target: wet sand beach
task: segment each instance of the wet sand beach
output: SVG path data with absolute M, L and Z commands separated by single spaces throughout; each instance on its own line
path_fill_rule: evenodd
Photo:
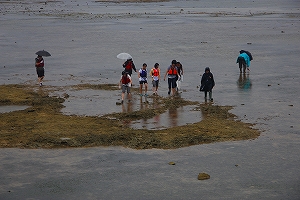
M 181 87 L 180 98 L 198 104 L 176 110 L 175 114 L 167 112 L 158 119 L 141 120 L 130 125 L 138 131 L 146 127 L 155 133 L 154 127 L 160 127 L 167 130 L 178 130 L 184 124 L 195 123 L 204 118 L 204 114 L 193 115 L 194 109 L 199 105 L 205 105 L 203 93 L 199 92 L 200 79 L 205 67 L 210 67 L 217 83 L 213 91 L 213 106 L 233 107 L 228 113 L 234 114 L 237 122 L 253 124 L 253 128 L 259 130 L 261 135 L 244 140 L 216 142 L 168 149 L 157 148 L 140 150 L 122 146 L 101 146 L 86 148 L 33 149 L 1 148 L 0 152 L 0 199 L 266 199 L 298 199 L 300 194 L 300 158 L 299 154 L 300 130 L 299 85 L 300 81 L 299 62 L 300 6 L 298 1 L 264 0 L 257 2 L 221 1 L 80 1 L 63 0 L 59 1 L 0 1 L 0 84 L 28 88 L 39 94 L 47 93 L 47 98 L 56 98 L 57 108 L 62 114 L 71 118 L 75 116 L 96 118 L 112 113 L 125 113 L 130 109 L 141 111 L 147 106 L 134 90 L 132 107 L 126 102 L 125 106 L 116 105 L 121 95 L 119 90 L 104 90 L 92 88 L 107 84 L 117 84 L 121 74 L 123 60 L 115 58 L 118 53 L 127 52 L 131 54 L 138 69 L 146 62 L 150 68 L 158 61 L 163 73 L 170 64 L 171 60 L 178 59 L 184 66 L 184 80 Z M 45 57 L 45 79 L 43 88 L 38 86 L 34 65 L 35 52 L 44 49 L 52 53 L 52 57 Z M 240 75 L 236 61 L 240 49 L 250 50 L 254 58 L 246 75 Z M 168 100 L 167 83 L 161 80 L 159 91 L 160 98 Z M 200 172 L 210 174 L 210 180 L 200 180 L 196 178 Z M 133 73 L 134 88 L 138 85 L 137 74 Z M 3 112 L 8 116 L 12 108 L 5 107 Z M 35 130 L 31 124 L 23 129 Z M 149 98 L 149 105 L 153 105 L 155 99 Z M 81 85 L 89 88 L 73 89 Z

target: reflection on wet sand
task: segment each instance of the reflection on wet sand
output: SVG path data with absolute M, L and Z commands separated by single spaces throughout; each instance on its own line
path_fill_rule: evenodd
M 148 103 L 149 103 L 146 96 L 145 95 L 145 100 L 143 103 L 143 96 L 140 96 L 140 110 L 148 109 Z M 142 118 L 141 124 L 143 129 L 144 128 L 147 129 L 148 121 L 147 123 L 147 118 L 145 117 L 146 118 Z
M 160 117 L 160 115 L 156 115 L 153 119 L 153 122 L 156 130 L 157 129 L 160 127 L 161 127 L 161 123 L 159 122 L 161 122 Z M 153 103 L 152 105 L 153 109 L 158 109 L 159 107 L 159 102 L 158 98 L 154 97 L 153 99 Z
M 129 113 L 133 111 L 133 107 L 132 109 L 133 105 L 132 107 L 132 102 L 127 102 L 129 103 L 123 103 L 122 106 L 122 112 L 125 113 Z
M 207 119 L 205 118 L 209 117 L 209 113 L 203 108 L 202 109 L 200 109 L 202 116 L 202 120 Z M 202 106 L 207 107 L 208 106 L 209 107 L 214 103 L 206 100 L 205 102 L 201 104 Z
M 167 109 L 164 113 L 158 114 L 156 115 L 151 118 L 147 118 L 147 116 L 144 118 L 137 120 L 135 120 L 130 123 L 130 127 L 136 129 L 137 129 L 160 130 L 172 127 L 182 126 L 183 125 L 195 123 L 201 121 L 201 112 L 195 110 L 195 105 L 189 105 L 185 106 L 179 106 L 172 108 L 174 107 Z M 144 97 L 141 97 L 139 106 L 140 106 L 139 110 L 144 111 L 148 109 L 153 110 L 154 113 L 156 109 L 161 109 L 161 101 L 160 97 L 156 96 L 158 97 L 149 98 L 153 100 L 149 103 L 146 99 L 144 102 Z M 147 112 L 144 113 L 147 114 Z
M 240 73 L 239 78 L 237 82 L 238 88 L 241 90 L 247 91 L 247 90 L 251 89 L 252 85 L 250 78 L 249 79 L 249 74 L 244 73 Z
M 172 108 L 171 110 L 170 108 L 168 112 L 169 116 L 169 123 L 171 127 L 176 127 L 178 123 L 178 113 L 177 108 Z
M 132 101 L 127 102 L 129 103 L 123 103 L 122 106 L 122 112 L 125 113 L 129 113 L 133 111 Z M 129 119 L 125 119 L 123 122 L 123 124 L 127 127 L 129 127 L 130 126 L 132 121 Z

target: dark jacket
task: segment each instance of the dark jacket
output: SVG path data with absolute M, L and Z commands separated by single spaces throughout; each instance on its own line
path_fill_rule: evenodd
M 132 74 L 132 68 L 136 73 L 136 68 L 132 60 L 133 59 L 130 59 L 126 61 L 123 65 L 123 67 L 124 67 L 126 72 L 130 75 Z
M 215 81 L 214 80 L 213 75 L 210 71 L 209 73 L 204 73 L 201 79 L 201 87 L 199 88 L 204 88 L 200 91 L 211 91 L 212 89 L 215 85 Z

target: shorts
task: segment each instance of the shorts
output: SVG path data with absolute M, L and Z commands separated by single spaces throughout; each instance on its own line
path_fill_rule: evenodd
M 152 83 L 153 87 L 158 87 L 159 83 L 159 80 L 155 80 L 157 81 L 153 80 Z
M 130 93 L 130 87 L 127 85 L 122 85 L 122 93 L 125 93 L 127 90 L 127 93 Z
M 36 67 L 36 70 L 38 77 L 44 77 L 44 68 L 42 67 Z
M 143 80 L 138 82 L 141 84 L 147 84 L 147 80 Z

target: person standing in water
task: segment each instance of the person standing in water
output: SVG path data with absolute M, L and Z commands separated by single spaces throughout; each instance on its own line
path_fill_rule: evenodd
M 172 60 L 172 62 L 170 66 L 168 67 L 166 72 L 164 76 L 164 81 L 165 81 L 167 74 L 168 76 L 168 94 L 170 95 L 172 89 L 172 95 L 174 96 L 176 94 L 176 90 L 177 84 L 176 85 L 177 78 L 180 78 L 180 74 L 179 76 L 177 68 L 176 66 L 176 62 L 177 64 L 176 60 Z
M 127 92 L 129 102 L 131 100 L 131 96 L 130 89 L 132 82 L 131 78 L 126 71 L 123 71 L 122 74 L 121 78 L 119 82 L 119 88 L 122 89 L 121 102 L 121 104 L 123 104 L 125 96 L 125 92 Z
M 181 82 L 183 81 L 183 68 L 182 64 L 178 61 L 177 61 L 176 65 L 178 72 L 178 73 L 180 76 L 180 78 L 178 78 L 177 83 L 177 90 L 180 90 L 181 86 Z
M 44 60 L 42 56 L 38 55 L 35 59 L 35 63 L 36 71 L 37 72 L 39 85 L 41 86 L 43 85 L 44 71 Z
M 123 67 L 124 69 L 125 67 L 125 70 L 128 74 L 130 76 L 132 75 L 132 71 L 133 69 L 136 73 L 137 71 L 135 65 L 133 62 L 132 58 L 128 58 L 130 59 L 126 59 L 128 60 L 124 62 Z
M 145 62 L 142 67 L 139 71 L 138 75 L 140 86 L 140 96 L 143 96 L 142 90 L 143 88 L 143 84 L 145 88 L 145 91 L 144 96 L 147 97 L 147 90 L 148 86 L 147 79 L 147 68 L 146 70 L 147 65 Z
M 159 65 L 158 63 L 155 63 L 154 67 L 151 69 L 150 74 L 152 78 L 153 91 L 153 95 L 157 95 L 158 88 L 160 76 L 160 72 Z
M 213 101 L 212 94 L 212 90 L 215 85 L 215 83 L 213 75 L 210 71 L 210 68 L 208 67 L 205 68 L 205 72 L 202 76 L 201 81 L 200 91 L 204 91 L 205 95 L 205 100 L 207 100 L 207 93 L 209 93 L 209 100 L 212 101 Z
M 252 58 L 252 56 L 250 57 L 249 55 L 252 55 L 250 54 L 248 55 L 244 50 L 241 50 L 236 62 L 237 63 L 239 64 L 240 73 L 242 73 L 243 70 L 243 73 L 246 73 L 246 67 L 249 71 L 250 63 L 250 62 Z

